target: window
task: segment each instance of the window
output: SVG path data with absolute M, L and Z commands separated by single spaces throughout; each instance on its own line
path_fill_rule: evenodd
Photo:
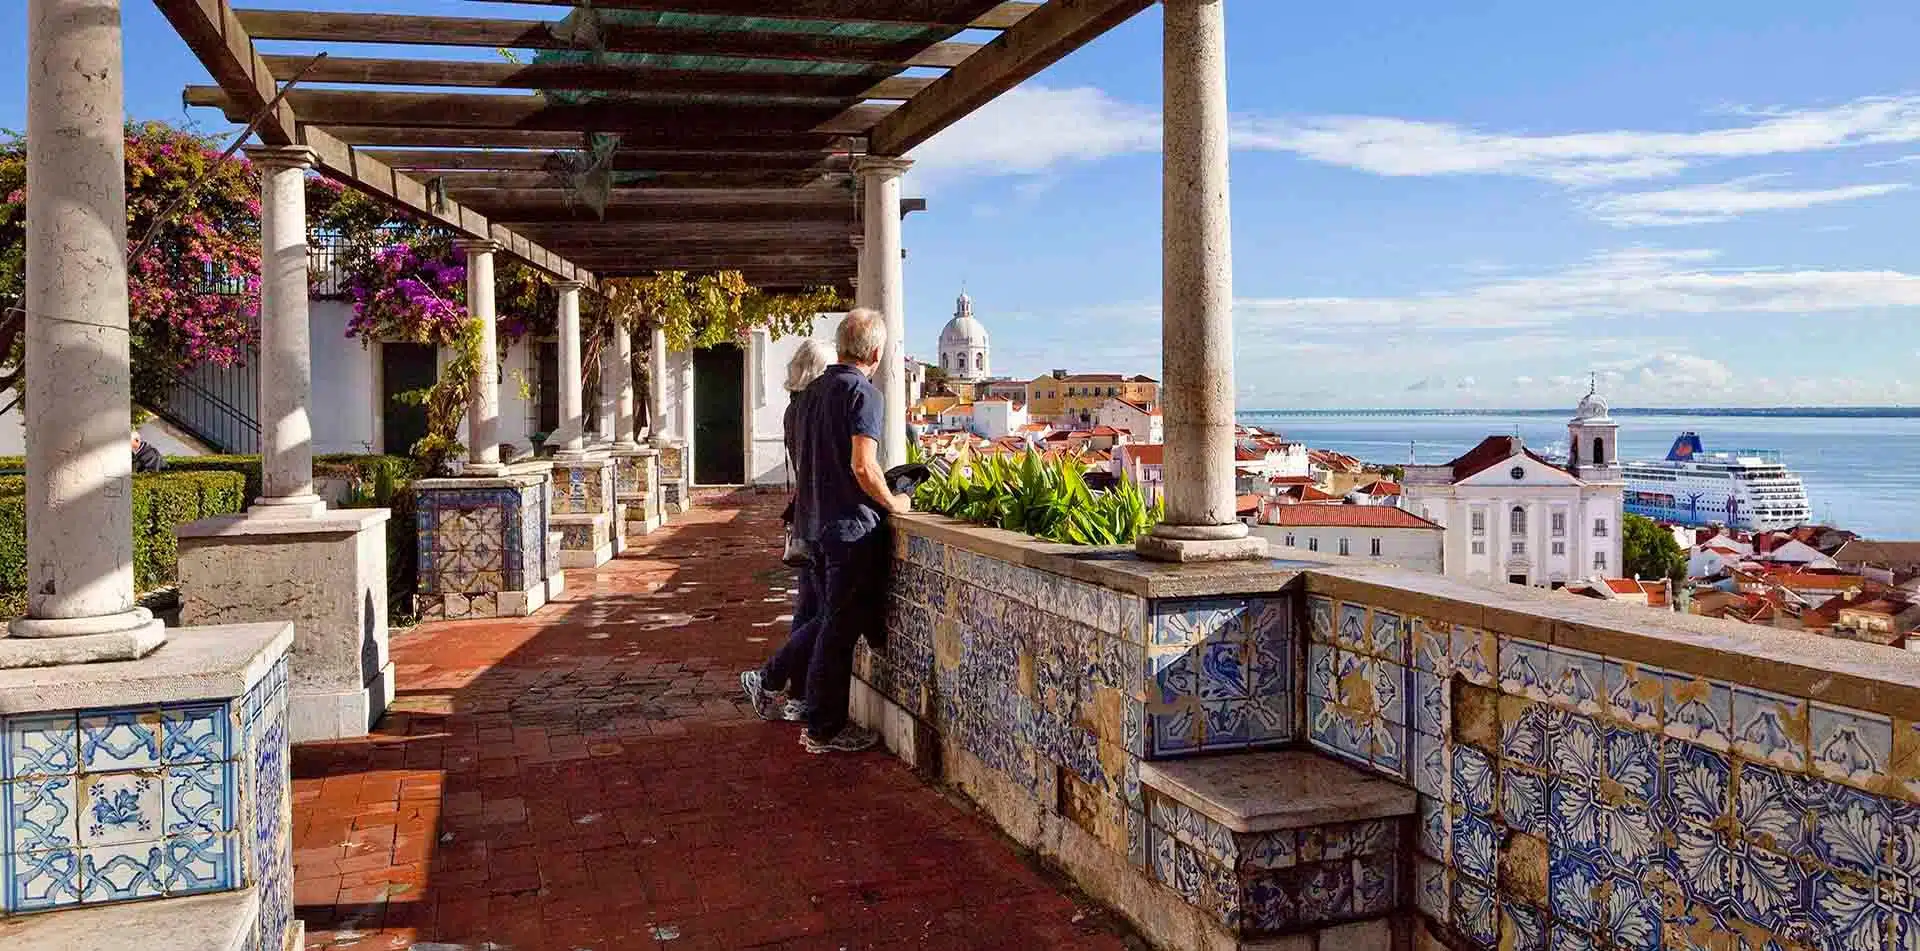
M 1379 557 L 1382 553 L 1382 544 L 1381 539 L 1377 538 L 1370 539 L 1370 554 L 1374 557 Z
M 1309 537 L 1308 542 L 1308 550 L 1314 552 L 1318 552 L 1318 539 L 1315 537 Z
M 1484 555 L 1486 551 L 1486 544 L 1484 540 L 1476 540 L 1472 542 L 1471 549 L 1473 555 Z
M 1556 541 L 1552 543 L 1552 554 L 1556 556 L 1564 556 L 1566 552 L 1565 541 Z
M 1606 461 L 1604 442 L 1601 437 L 1596 436 L 1592 442 L 1592 459 L 1595 466 L 1603 466 L 1607 464 Z
M 1296 547 L 1295 535 L 1291 533 L 1287 533 L 1284 537 L 1284 545 L 1287 547 Z
M 1349 540 L 1344 537 L 1339 539 L 1338 551 L 1340 555 L 1345 556 L 1350 554 L 1349 547 Z
M 941 356 L 941 365 L 944 372 L 950 370 L 950 354 L 942 353 Z
M 1486 532 L 1486 520 L 1484 511 L 1477 510 L 1471 513 L 1471 526 L 1472 534 L 1477 535 L 1484 535 Z
M 1606 571 L 1609 563 L 1605 552 L 1596 552 L 1594 555 L 1593 566 L 1596 571 Z
M 1524 540 L 1516 539 L 1511 542 L 1511 554 L 1515 556 L 1524 556 L 1526 553 L 1526 544 Z
M 1515 535 L 1524 535 L 1527 529 L 1527 520 L 1524 508 L 1520 506 L 1516 506 L 1511 509 L 1510 516 L 1510 532 Z
M 1516 481 L 1524 480 L 1527 471 L 1522 467 L 1516 466 L 1510 470 L 1510 478 Z
M 1595 518 L 1594 527 L 1594 537 L 1608 537 L 1608 532 L 1607 520 L 1603 517 Z
M 1566 533 L 1566 512 L 1556 511 L 1551 514 L 1551 532 L 1554 537 L 1563 537 Z
M 984 369 L 984 353 L 976 353 L 974 356 L 974 370 L 979 371 Z

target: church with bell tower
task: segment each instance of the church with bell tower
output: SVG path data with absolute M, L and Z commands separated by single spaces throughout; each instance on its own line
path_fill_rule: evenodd
M 1568 471 L 1582 480 L 1591 483 L 1614 483 L 1623 481 L 1623 473 L 1617 449 L 1618 424 L 1611 418 L 1607 401 L 1598 394 L 1596 377 L 1590 384 L 1589 392 L 1580 400 L 1573 417 L 1568 424 Z
M 940 334 L 938 350 L 939 367 L 946 372 L 951 381 L 965 383 L 977 382 L 991 377 L 990 348 L 988 334 L 983 324 L 973 316 L 973 301 L 963 290 L 957 299 L 955 313 Z

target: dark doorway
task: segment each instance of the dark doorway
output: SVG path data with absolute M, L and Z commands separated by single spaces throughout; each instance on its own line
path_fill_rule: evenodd
M 1510 583 L 1523 586 L 1528 584 L 1527 576 L 1523 574 L 1510 574 L 1508 579 Z
M 693 478 L 697 485 L 737 485 L 745 482 L 745 445 L 743 391 L 745 364 L 743 351 L 735 345 L 724 345 L 694 351 L 694 389 Z
M 557 344 L 553 342 L 541 342 L 538 348 L 538 422 L 539 432 L 551 435 L 559 428 L 559 401 L 560 393 L 557 356 Z
M 437 380 L 437 350 L 430 345 L 410 343 L 383 343 L 381 347 L 382 397 L 382 440 L 384 452 L 393 455 L 409 455 L 413 447 L 427 432 L 427 415 L 425 406 L 405 404 L 395 398 L 400 394 L 431 387 Z

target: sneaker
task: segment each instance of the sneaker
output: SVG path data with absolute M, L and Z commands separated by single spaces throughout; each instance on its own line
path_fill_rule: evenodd
M 780 700 L 774 695 L 763 688 L 763 674 L 756 669 L 740 673 L 740 683 L 747 699 L 757 715 L 764 720 L 775 721 L 781 719 Z
M 806 709 L 803 701 L 796 699 L 787 699 L 781 711 L 781 719 L 790 722 L 804 722 L 806 718 Z
M 809 732 L 803 732 L 800 743 L 809 754 L 820 754 L 834 752 L 858 752 L 873 748 L 880 740 L 880 736 L 872 730 L 849 723 L 830 739 L 825 741 L 816 740 Z

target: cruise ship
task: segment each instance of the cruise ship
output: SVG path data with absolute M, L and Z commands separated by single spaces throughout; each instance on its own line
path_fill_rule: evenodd
M 1811 507 L 1801 479 L 1783 465 L 1777 452 L 1754 450 L 1707 453 L 1697 433 L 1685 432 L 1678 437 L 1665 459 L 1625 464 L 1625 511 L 1662 521 L 1690 525 L 1719 524 L 1742 530 L 1758 531 L 1787 529 L 1810 521 Z

